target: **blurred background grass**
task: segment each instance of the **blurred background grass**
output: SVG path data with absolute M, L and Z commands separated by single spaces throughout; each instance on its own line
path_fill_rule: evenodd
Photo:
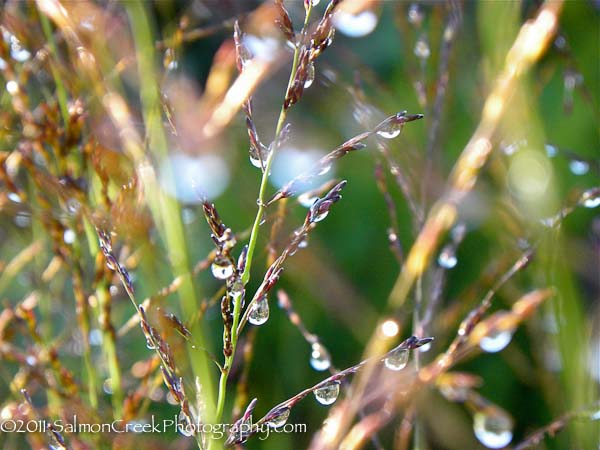
M 499 354 L 484 354 L 459 365 L 459 369 L 479 375 L 485 381 L 479 392 L 515 416 L 515 442 L 561 413 L 596 401 L 600 369 L 599 285 L 600 225 L 597 209 L 576 209 L 558 230 L 545 230 L 538 221 L 554 214 L 583 190 L 599 184 L 600 150 L 598 129 L 599 69 L 599 7 L 597 1 L 566 1 L 559 26 L 569 52 L 554 45 L 525 79 L 514 96 L 494 145 L 494 154 L 459 216 L 469 229 L 444 288 L 442 308 L 447 311 L 464 301 L 466 289 L 475 290 L 471 305 L 487 291 L 482 275 L 486 267 L 518 258 L 520 239 L 542 242 L 536 262 L 499 292 L 493 307 L 507 309 L 522 292 L 538 287 L 555 286 L 559 294 L 519 331 L 507 349 Z M 316 80 L 288 117 L 293 129 L 289 146 L 304 154 L 322 154 L 365 129 L 353 117 L 357 105 L 348 90 L 358 72 L 369 102 L 387 115 L 402 110 L 425 114 L 425 119 L 408 125 L 399 138 L 388 142 L 393 154 L 418 193 L 423 182 L 435 198 L 443 191 L 445 180 L 480 119 L 482 104 L 523 21 L 533 15 L 538 2 L 465 2 L 461 27 L 450 59 L 448 87 L 434 169 L 429 178 L 422 176 L 445 12 L 444 4 L 420 3 L 424 19 L 420 30 L 405 22 L 411 2 L 372 2 L 378 23 L 373 33 L 355 39 L 338 30 L 334 43 L 316 63 Z M 155 132 L 148 141 L 150 158 L 159 170 L 166 154 L 184 153 L 198 169 L 192 175 L 202 191 L 219 185 L 212 197 L 225 223 L 235 231 L 247 230 L 255 213 L 260 171 L 249 165 L 246 128 L 241 113 L 216 139 L 194 141 L 193 134 L 203 117 L 195 117 L 193 103 L 201 98 L 216 54 L 231 37 L 231 27 L 223 26 L 206 38 L 184 44 L 176 53 L 177 68 L 161 73 L 162 51 L 143 56 L 139 50 L 148 40 L 168 39 L 185 16 L 193 27 L 207 27 L 256 9 L 258 2 L 195 2 L 188 3 L 150 2 L 124 12 L 123 5 L 109 3 L 114 19 L 133 31 L 132 42 L 137 48 L 138 69 L 124 71 L 122 92 L 137 119 Z M 316 333 L 331 352 L 334 365 L 342 369 L 359 361 L 400 269 L 387 239 L 389 216 L 373 175 L 378 150 L 371 140 L 367 149 L 342 159 L 328 175 L 349 180 L 343 199 L 311 235 L 309 245 L 291 259 L 280 281 L 309 330 Z M 0 212 L 0 259 L 6 264 L 34 240 L 41 239 L 45 247 L 2 288 L 2 303 L 13 306 L 34 290 L 39 293 L 39 326 L 43 336 L 60 343 L 60 361 L 85 380 L 68 269 L 46 283 L 39 278 L 52 256 L 52 247 L 34 207 L 28 223 L 18 221 L 18 206 L 5 202 Z M 213 246 L 197 197 L 180 201 L 158 186 L 163 224 L 147 234 L 130 232 L 125 241 L 141 254 L 134 274 L 137 299 L 145 299 L 210 252 Z M 277 306 L 273 294 L 270 321 L 259 329 L 249 376 L 249 397 L 258 397 L 258 414 L 323 378 L 309 366 L 310 347 Z M 421 409 L 431 449 L 478 448 L 468 411 L 431 391 Z M 264 142 L 271 140 L 290 68 L 284 63 L 267 77 L 254 94 L 256 124 Z M 291 423 L 307 423 L 308 433 L 250 440 L 248 449 L 305 448 L 327 413 L 325 408 L 308 398 L 292 410 Z M 1 22 L 33 52 L 45 41 L 26 28 L 40 29 L 38 9 L 7 1 Z M 160 303 L 187 321 L 199 299 L 211 296 L 221 285 L 205 271 L 183 290 Z M 125 393 L 136 384 L 130 363 L 150 356 L 138 328 L 116 342 Z M 597 448 L 598 426 L 571 428 L 540 448 Z M 4 89 L 0 97 L 5 122 L 0 137 L 0 151 L 12 152 L 23 137 L 23 127 L 9 117 L 15 113 L 10 94 Z M 399 238 L 406 251 L 415 237 L 411 213 L 401 193 L 387 173 L 389 188 L 398 208 Z M 92 86 L 62 74 L 69 99 L 82 98 L 92 120 L 103 115 Z M 186 132 L 174 139 L 153 108 L 160 108 L 155 83 L 170 97 Z M 41 76 L 32 78 L 25 88 L 32 108 L 40 101 L 58 102 L 55 82 Z M 200 327 L 211 351 L 220 354 L 222 323 L 219 309 L 209 308 Z M 459 322 L 446 322 L 442 314 L 430 333 L 437 338 L 426 360 L 447 348 Z M 135 312 L 116 281 L 112 291 L 113 324 L 118 328 Z M 11 401 L 11 383 L 19 364 L 2 358 L 0 396 L 5 404 Z M 92 338 L 91 357 L 100 383 L 111 375 L 100 346 Z M 266 228 L 261 233 L 250 293 L 257 288 L 265 262 Z M 110 48 L 120 45 L 111 35 L 92 37 L 105 40 L 104 76 L 118 58 Z M 429 42 L 431 55 L 421 63 L 412 50 L 419 35 Z M 158 396 L 149 409 L 167 418 L 178 411 Z M 278 170 L 301 164 L 285 150 L 275 160 L 274 180 Z M 91 285 L 94 260 L 82 242 L 84 280 Z M 290 231 L 303 220 L 305 209 L 293 204 L 285 230 Z M 531 195 L 527 179 L 536 175 L 534 163 L 542 164 L 542 188 Z M 100 137 L 112 152 L 123 153 L 118 143 L 92 126 L 87 132 Z M 421 105 L 412 84 L 425 77 L 429 102 Z M 26 448 L 18 435 L 0 436 L 4 448 Z M 35 200 L 33 181 L 21 172 L 17 182 Z M 302 2 L 290 2 L 288 6 L 296 24 L 301 24 Z M 180 437 L 170 448 L 193 448 L 193 440 Z M 110 395 L 100 390 L 100 410 L 110 409 Z M 133 219 L 124 214 L 116 234 L 124 233 Z M 16 336 L 13 343 L 27 351 L 35 344 Z M 84 230 L 58 210 L 62 222 L 71 222 L 82 240 Z M 58 66 L 69 59 L 63 45 L 59 44 Z M 174 436 L 142 436 L 140 441 L 160 439 L 171 442 Z M 410 334 L 410 301 L 402 334 Z M 86 137 L 72 147 L 75 161 Z M 5 68 L 0 74 L 5 85 L 11 77 Z M 261 29 L 257 18 L 249 34 Z M 92 318 L 92 332 L 98 328 L 97 317 Z M 233 367 L 233 383 L 239 374 L 239 367 Z M 154 36 L 142 35 L 147 25 Z M 176 165 L 173 177 L 183 176 Z M 547 148 L 559 149 L 554 158 Z M 144 9 L 149 22 L 139 18 Z M 392 436 L 392 426 L 381 435 Z M 516 142 L 517 151 L 505 150 Z M 79 161 L 82 177 L 87 172 Z

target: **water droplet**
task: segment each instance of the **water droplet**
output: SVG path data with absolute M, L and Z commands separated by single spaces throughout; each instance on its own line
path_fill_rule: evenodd
M 242 282 L 239 278 L 236 278 L 231 284 L 230 289 L 229 287 L 230 295 L 233 297 L 238 297 L 242 295 L 244 291 L 244 286 Z
M 146 340 L 146 346 L 149 350 L 153 350 L 157 348 L 156 347 L 151 339 L 147 337 Z
M 409 356 L 409 352 L 407 349 L 399 348 L 394 350 L 384 359 L 384 363 L 387 368 L 394 371 L 399 371 L 406 367 L 408 360 Z
M 428 352 L 431 348 L 432 345 L 431 342 L 429 342 L 423 345 L 418 348 L 418 351 L 422 353 Z
M 329 212 L 330 211 L 324 211 L 319 214 L 313 217 L 311 221 L 314 223 L 319 222 L 323 220 L 328 216 Z
M 457 258 L 455 254 L 455 250 L 454 246 L 450 245 L 446 245 L 439 254 L 438 259 L 438 264 L 442 267 L 446 269 L 450 269 L 455 267 L 457 263 Z
M 289 408 L 285 408 L 281 410 L 275 415 L 267 422 L 267 425 L 272 428 L 277 428 L 281 427 L 286 424 L 290 414 L 290 412 Z
M 572 173 L 576 175 L 582 175 L 586 174 L 589 170 L 589 165 L 586 161 L 574 159 L 569 162 L 569 167 Z
M 33 366 L 37 363 L 37 359 L 36 357 L 32 355 L 28 355 L 26 358 L 26 362 L 29 366 Z
M 29 213 L 25 212 L 20 212 L 18 213 L 17 213 L 14 219 L 14 223 L 20 228 L 24 228 L 28 227 L 31 223 L 31 216 Z
M 400 134 L 402 127 L 400 124 L 391 122 L 389 124 L 385 125 L 378 130 L 377 129 L 377 134 L 381 137 L 387 139 L 391 139 L 396 138 Z
M 340 9 L 333 17 L 333 25 L 343 34 L 350 37 L 360 37 L 365 36 L 372 32 L 376 27 L 378 22 L 378 18 L 374 11 L 367 10 L 354 14 Z
M 417 41 L 415 45 L 414 52 L 415 56 L 423 61 L 429 58 L 431 52 L 429 46 L 429 45 L 424 37 L 420 37 Z
M 424 16 L 424 15 L 421 8 L 420 8 L 418 4 L 414 3 L 412 5 L 411 3 L 408 13 L 408 21 L 412 24 L 418 26 L 420 26 L 423 20 Z
M 20 197 L 17 193 L 11 192 L 6 196 L 10 199 L 10 200 L 16 203 L 21 203 L 22 201 Z
M 315 78 L 315 71 L 314 64 L 310 62 L 307 68 L 307 76 L 304 83 L 304 88 L 306 89 L 310 87 L 313 83 Z
M 305 248 L 308 246 L 308 237 L 305 236 L 298 244 L 298 248 L 300 249 Z
M 19 86 L 17 82 L 13 80 L 11 80 L 6 83 L 6 89 L 9 94 L 14 95 L 19 91 Z
M 177 431 L 182 435 L 186 437 L 190 437 L 193 436 L 193 426 L 192 422 L 187 414 L 182 411 L 178 415 Z
M 546 153 L 549 158 L 553 158 L 553 157 L 557 156 L 558 152 L 558 148 L 555 146 L 550 144 L 546 144 L 545 147 Z
M 311 353 L 310 364 L 313 369 L 317 371 L 323 371 L 329 369 L 331 365 L 331 360 L 330 355 L 326 348 L 321 344 L 316 342 L 312 344 L 312 349 Z
M 511 441 L 513 436 L 512 431 L 512 420 L 507 415 L 500 413 L 489 414 L 484 411 L 475 413 L 473 427 L 475 435 L 480 442 L 487 447 L 496 449 L 506 447 Z
M 587 208 L 595 208 L 600 206 L 600 188 L 595 188 L 584 192 L 581 196 L 579 203 L 583 206 Z
M 73 244 L 76 238 L 76 233 L 71 229 L 66 229 L 63 234 L 63 239 L 66 244 Z
M 113 394 L 113 389 L 112 380 L 109 378 L 107 378 L 103 383 L 103 390 L 105 393 L 110 395 Z
M 479 344 L 480 348 L 484 351 L 489 353 L 493 353 L 498 352 L 504 349 L 510 342 L 514 331 L 512 330 L 497 330 L 482 338 Z
M 233 275 L 234 271 L 234 267 L 232 263 L 231 263 L 229 259 L 223 256 L 217 256 L 213 262 L 211 266 L 211 270 L 214 277 L 218 279 L 224 280 L 228 278 Z
M 269 315 L 269 307 L 268 300 L 266 294 L 257 300 L 252 306 L 248 317 L 248 321 L 252 324 L 257 326 L 263 324 L 268 321 Z
M 177 69 L 178 65 L 178 63 L 176 59 L 174 50 L 171 48 L 167 48 L 165 51 L 163 58 L 163 64 L 164 68 L 168 71 L 171 71 Z
M 340 381 L 332 381 L 319 388 L 314 390 L 313 393 L 317 401 L 321 404 L 326 406 L 334 403 L 337 399 L 339 395 L 340 389 Z
M 98 329 L 92 329 L 89 334 L 89 339 L 90 345 L 94 346 L 98 346 L 102 344 L 103 337 L 102 332 L 102 331 Z

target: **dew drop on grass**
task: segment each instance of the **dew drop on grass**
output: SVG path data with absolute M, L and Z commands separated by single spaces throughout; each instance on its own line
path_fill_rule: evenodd
M 384 363 L 387 368 L 394 371 L 399 371 L 403 369 L 407 365 L 409 356 L 409 351 L 406 349 L 400 348 L 394 350 L 384 359 Z
M 339 395 L 340 389 L 340 381 L 332 381 L 319 388 L 314 390 L 313 393 L 317 401 L 321 404 L 326 406 L 334 403 L 337 399 Z
M 150 350 L 154 350 L 156 347 L 153 342 L 150 338 L 146 338 L 146 347 Z
M 285 408 L 280 411 L 267 422 L 267 425 L 272 428 L 279 428 L 285 425 L 289 417 L 290 413 L 290 412 L 289 408 Z
M 180 411 L 178 418 L 177 429 L 179 433 L 186 437 L 191 437 L 193 434 L 193 428 L 189 416 L 182 411 Z
M 510 342 L 513 334 L 513 330 L 497 330 L 482 338 L 479 344 L 480 348 L 484 351 L 489 353 L 493 353 L 498 352 L 504 349 Z
M 330 211 L 324 211 L 319 214 L 313 217 L 311 221 L 314 223 L 319 222 L 323 220 L 328 216 L 329 212 Z
M 448 245 L 443 248 L 438 257 L 438 264 L 442 267 L 446 269 L 450 269 L 455 267 L 457 263 L 457 256 L 456 258 L 454 247 L 450 245 Z
M 411 24 L 419 26 L 422 22 L 424 17 L 423 18 L 423 13 L 419 5 L 415 3 L 412 3 L 408 11 L 408 20 Z
M 112 380 L 109 378 L 107 378 L 103 383 L 103 387 L 102 385 L 103 390 L 105 393 L 110 395 L 113 394 L 113 389 Z
M 579 204 L 585 207 L 591 209 L 600 206 L 600 188 L 595 188 L 584 192 L 581 196 L 580 201 L 579 199 Z
M 313 83 L 315 78 L 315 70 L 314 65 L 313 63 L 309 63 L 307 69 L 307 75 L 306 79 L 304 83 L 304 88 L 306 89 L 310 87 Z
M 419 38 L 416 43 L 414 49 L 414 53 L 416 57 L 424 61 L 425 60 L 429 58 L 430 54 L 431 53 L 430 48 L 427 42 L 424 38 Z
M 340 10 L 333 16 L 333 23 L 336 29 L 338 30 L 343 34 L 350 37 L 360 37 L 365 36 L 372 32 L 376 27 L 378 22 L 378 18 L 374 11 L 367 10 L 354 14 L 346 11 Z
M 396 123 L 390 123 L 377 130 L 377 134 L 381 137 L 387 139 L 391 139 L 396 138 L 400 134 L 402 126 Z
M 248 317 L 248 321 L 252 324 L 257 326 L 263 324 L 268 321 L 269 315 L 269 306 L 267 296 L 265 295 L 260 298 L 252 305 L 251 310 Z
M 504 414 L 498 413 L 490 414 L 485 411 L 481 411 L 474 414 L 474 420 L 473 427 L 475 435 L 480 442 L 487 447 L 495 449 L 502 448 L 508 445 L 511 441 L 513 436 L 512 429 L 512 420 Z
M 225 257 L 221 256 L 217 256 L 211 266 L 211 270 L 214 277 L 218 279 L 224 280 L 232 276 L 234 271 L 234 267 L 232 263 Z
M 317 371 L 323 371 L 328 369 L 331 365 L 331 360 L 328 350 L 321 344 L 317 342 L 312 344 L 312 349 L 311 353 L 310 364 L 313 369 Z
M 546 154 L 549 158 L 553 158 L 557 156 L 558 152 L 558 150 L 556 146 L 550 144 L 546 144 L 545 146 Z
M 571 172 L 575 175 L 582 175 L 586 174 L 589 170 L 589 165 L 586 161 L 574 159 L 569 162 L 569 168 Z

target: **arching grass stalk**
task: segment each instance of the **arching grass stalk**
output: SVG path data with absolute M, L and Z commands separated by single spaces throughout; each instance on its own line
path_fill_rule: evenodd
M 262 175 L 259 191 L 258 200 L 258 210 L 252 226 L 248 247 L 247 259 L 241 279 L 245 286 L 250 279 L 253 257 L 258 237 L 260 224 L 266 208 L 265 201 L 266 190 L 269 175 L 274 158 L 276 146 L 273 146 L 267 157 Z M 219 383 L 217 404 L 215 416 L 215 423 L 219 423 L 222 417 L 226 393 L 226 384 L 230 369 L 235 355 L 238 337 L 237 330 L 242 312 L 241 297 L 237 297 L 234 302 L 232 332 L 231 340 L 232 348 L 231 356 L 226 357 L 225 364 L 222 369 Z M 302 42 L 300 40 L 295 47 L 290 75 L 286 88 L 286 92 L 289 90 L 295 78 L 298 67 L 299 56 Z M 286 119 L 289 107 L 283 104 L 281 108 L 275 131 L 274 142 L 276 142 L 281 132 Z M 300 38 L 301 40 L 305 35 L 312 10 L 312 2 L 308 2 L 302 32 Z

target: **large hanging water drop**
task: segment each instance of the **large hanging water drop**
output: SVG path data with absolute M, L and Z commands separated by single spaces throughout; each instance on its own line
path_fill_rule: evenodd
M 316 342 L 312 344 L 312 349 L 311 353 L 310 364 L 313 369 L 317 371 L 323 371 L 328 369 L 331 365 L 331 360 L 330 355 L 326 348 L 321 344 Z
M 211 266 L 211 270 L 214 277 L 218 279 L 224 280 L 228 278 L 233 275 L 234 269 L 233 265 L 227 257 L 221 256 L 217 256 L 213 262 Z
M 487 447 L 495 449 L 502 448 L 508 445 L 511 441 L 513 436 L 512 431 L 512 420 L 504 414 L 497 412 L 491 414 L 485 411 L 481 411 L 474 414 L 474 420 L 473 427 L 475 435 L 480 442 Z
M 281 410 L 275 415 L 267 422 L 267 425 L 272 428 L 279 428 L 286 424 L 290 414 L 290 412 L 289 408 L 285 408 Z
M 319 388 L 314 390 L 313 393 L 317 401 L 321 404 L 326 406 L 334 403 L 337 399 L 339 395 L 340 389 L 340 381 L 332 381 Z
M 265 295 L 260 298 L 251 306 L 251 310 L 248 317 L 248 321 L 252 324 L 257 326 L 263 324 L 268 321 L 269 315 L 269 306 L 267 296 Z
M 510 342 L 514 331 L 512 330 L 496 330 L 481 339 L 479 345 L 482 350 L 489 353 L 493 353 L 498 352 L 504 349 Z
M 409 350 L 402 348 L 393 350 L 384 360 L 384 363 L 387 368 L 394 371 L 399 371 L 403 369 L 407 365 L 409 356 Z

